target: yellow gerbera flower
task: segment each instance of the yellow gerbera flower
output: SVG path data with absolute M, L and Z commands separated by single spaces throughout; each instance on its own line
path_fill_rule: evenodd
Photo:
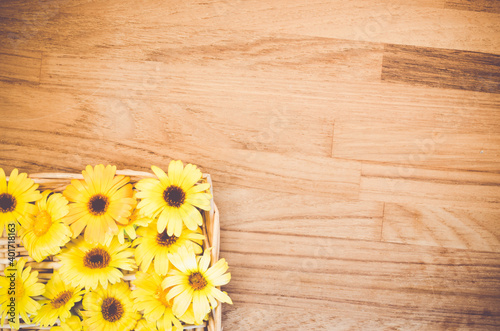
M 130 247 L 130 243 L 120 244 L 116 238 L 112 239 L 109 245 L 93 244 L 86 242 L 82 237 L 73 242 L 69 243 L 66 248 L 57 256 L 61 262 L 62 265 L 59 270 L 62 280 L 67 283 L 75 287 L 84 287 L 87 289 L 95 289 L 100 283 L 105 289 L 109 283 L 113 284 L 119 281 L 124 276 L 120 269 L 132 271 L 136 267 L 132 256 L 134 252 Z
M 60 247 L 65 245 L 70 240 L 71 232 L 69 226 L 64 223 L 63 218 L 69 213 L 68 202 L 60 193 L 55 193 L 50 196 L 51 191 L 43 191 L 41 199 L 36 202 L 36 213 L 32 217 L 27 215 L 19 220 L 22 225 L 20 232 L 20 236 L 24 246 L 28 251 L 30 256 L 38 262 L 40 262 L 49 255 L 53 255 L 59 253 Z
M 167 300 L 174 299 L 173 307 L 173 311 L 176 316 L 182 316 L 186 311 L 191 303 L 193 304 L 194 317 L 196 324 L 201 323 L 204 316 L 217 306 L 217 298 L 220 302 L 233 303 L 228 295 L 215 287 L 229 283 L 231 277 L 230 273 L 225 273 L 228 268 L 227 262 L 223 259 L 219 260 L 216 264 L 209 268 L 210 262 L 210 249 L 206 250 L 201 258 L 197 259 L 195 253 L 185 248 L 180 248 L 176 254 L 169 254 L 169 260 L 178 270 L 172 268 L 162 284 L 163 288 L 174 287 L 167 293 Z
M 9 267 L 4 270 L 5 276 L 0 276 L 0 306 L 1 318 L 0 325 L 3 326 L 3 321 L 7 315 L 10 327 L 18 330 L 20 325 L 19 314 L 27 324 L 31 322 L 28 314 L 35 314 L 40 307 L 40 304 L 32 298 L 43 294 L 45 290 L 45 286 L 38 282 L 38 271 L 31 272 L 31 267 L 24 268 L 26 262 L 26 258 L 21 258 L 14 267 Z
M 46 286 L 44 296 L 49 300 L 43 300 L 39 301 L 42 305 L 42 306 L 33 320 L 34 323 L 40 323 L 42 327 L 53 326 L 59 317 L 60 321 L 64 321 L 71 316 L 70 309 L 78 302 L 82 300 L 82 296 L 85 291 L 66 284 L 61 280 L 59 273 L 56 270 Z
M 180 317 L 179 316 L 179 320 L 187 324 L 195 325 L 202 325 L 202 322 L 204 321 L 208 321 L 209 317 L 209 314 L 206 314 L 203 318 L 203 321 L 199 321 L 195 321 L 193 306 L 193 304 L 191 303 L 185 313 Z
M 137 232 L 139 236 L 133 243 L 133 246 L 137 246 L 135 254 L 135 258 L 142 271 L 148 270 L 151 263 L 154 259 L 154 271 L 160 275 L 166 275 L 169 267 L 168 254 L 177 252 L 179 248 L 184 246 L 194 250 L 195 254 L 200 254 L 202 251 L 201 245 L 204 238 L 199 227 L 194 232 L 183 226 L 180 236 L 169 236 L 165 230 L 160 233 L 157 232 L 157 224 L 154 222 L 147 227 L 139 228 Z
M 139 320 L 136 326 L 135 331 L 159 331 L 157 327 L 156 328 L 156 323 L 151 322 L 147 322 L 147 320 L 143 318 L 140 320 Z
M 8 183 L 4 170 L 0 167 L 0 237 L 2 236 L 5 225 L 14 223 L 23 216 L 34 214 L 36 210 L 35 206 L 29 203 L 35 201 L 41 198 L 40 193 L 36 190 L 39 186 L 34 181 L 28 178 L 26 173 L 19 174 L 17 169 L 12 170 Z M 17 223 L 14 228 L 17 230 Z
M 132 240 L 137 238 L 136 228 L 141 227 L 146 227 L 153 221 L 151 218 L 147 217 L 141 213 L 135 208 L 131 215 L 128 219 L 128 224 L 122 224 L 118 223 L 117 225 L 119 230 L 117 237 L 119 242 L 122 244 L 125 242 L 125 234 Z M 110 234 L 105 241 L 111 240 L 112 236 Z
M 142 199 L 137 207 L 147 215 L 154 218 L 159 215 L 157 226 L 157 231 L 162 232 L 166 228 L 169 236 L 174 235 L 179 237 L 182 231 L 183 222 L 187 228 L 194 231 L 197 227 L 202 225 L 203 221 L 202 216 L 196 207 L 205 210 L 210 210 L 210 204 L 211 194 L 206 192 L 210 186 L 208 183 L 196 184 L 202 177 L 202 173 L 196 166 L 189 164 L 184 167 L 182 161 L 171 161 L 169 165 L 167 176 L 163 170 L 155 166 L 151 166 L 153 171 L 160 180 L 149 178 L 140 180 L 135 186 L 139 191 L 136 197 Z
M 72 180 L 63 193 L 68 200 L 75 203 L 70 204 L 70 211 L 66 219 L 71 226 L 73 237 L 77 237 L 85 227 L 85 240 L 89 242 L 96 242 L 103 243 L 105 239 L 106 234 L 114 235 L 118 233 L 118 227 L 116 223 L 126 224 L 131 213 L 131 210 L 135 202 L 132 193 L 132 185 L 128 183 L 130 179 L 124 176 L 115 176 L 116 171 L 116 167 L 109 165 L 105 167 L 101 164 L 94 167 L 88 166 L 82 173 L 85 180 Z
M 81 319 L 77 316 L 72 315 L 64 321 L 63 322 L 62 321 L 60 326 L 55 326 L 50 329 L 50 331 L 81 331 L 83 327 L 83 325 Z
M 81 312 L 84 317 L 84 325 L 90 331 L 126 331 L 133 330 L 138 320 L 142 317 L 135 310 L 130 297 L 131 292 L 127 284 L 123 282 L 120 282 L 110 286 L 106 289 L 99 287 L 95 290 L 87 293 L 84 297 L 83 304 L 84 310 Z
M 162 287 L 162 282 L 164 278 L 159 275 L 150 268 L 147 273 L 139 271 L 136 275 L 136 279 L 132 283 L 137 287 L 132 292 L 131 296 L 134 300 L 135 306 L 138 310 L 144 310 L 144 316 L 148 322 L 155 323 L 157 328 L 160 330 L 172 331 L 183 329 L 181 322 L 175 317 L 172 311 L 172 303 L 165 298 L 169 289 Z

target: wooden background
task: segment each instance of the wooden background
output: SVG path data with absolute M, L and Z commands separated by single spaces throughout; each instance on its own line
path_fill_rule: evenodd
M 78 172 L 87 164 L 110 163 L 122 169 L 148 170 L 151 164 L 165 167 L 172 158 L 194 163 L 213 176 L 216 201 L 221 211 L 222 256 L 229 260 L 233 281 L 225 288 L 234 300 L 234 306 L 224 305 L 224 330 L 499 330 L 500 324 L 500 1 L 494 0 L 195 0 L 180 1 L 165 0 L 1 0 L 0 5 L 0 165 L 4 170 Z

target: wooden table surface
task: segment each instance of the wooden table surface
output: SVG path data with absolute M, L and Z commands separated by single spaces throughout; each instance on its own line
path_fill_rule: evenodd
M 222 256 L 229 260 L 232 282 L 225 288 L 234 300 L 234 306 L 224 305 L 223 330 L 496 330 L 500 329 L 500 1 L 496 0 L 226 0 L 56 0 L 52 1 L 2 0 L 0 6 L 0 166 L 9 171 L 15 167 L 27 172 L 79 172 L 88 164 L 114 164 L 123 169 L 148 170 L 151 164 L 165 167 L 172 158 L 194 163 L 213 176 L 215 196 L 221 215 Z

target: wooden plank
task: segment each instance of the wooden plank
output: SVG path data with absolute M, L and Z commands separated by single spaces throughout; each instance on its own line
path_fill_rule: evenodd
M 255 304 L 294 309 L 302 309 L 306 307 L 321 307 L 323 319 L 334 315 L 347 316 L 363 325 L 372 319 L 375 329 L 385 329 L 390 325 L 413 325 L 419 328 L 439 329 L 447 327 L 477 329 L 493 329 L 500 325 L 500 308 L 496 304 L 500 298 L 499 257 L 498 253 L 488 253 L 410 245 L 351 240 L 318 238 L 314 240 L 306 235 L 298 236 L 226 231 L 222 231 L 222 256 L 230 260 L 230 270 L 234 281 L 223 288 L 232 294 L 236 306 Z M 321 324 L 316 321 L 313 325 L 320 329 Z M 257 317 L 255 323 L 263 323 Z
M 418 166 L 439 168 L 443 167 L 461 169 L 496 171 L 500 168 L 500 161 L 497 156 L 500 151 L 500 137 L 490 133 L 465 132 L 461 133 L 457 132 L 441 133 L 452 128 L 431 128 L 425 125 L 426 121 L 422 120 L 406 126 L 394 121 L 357 120 L 353 119 L 344 121 L 340 120 L 336 121 L 333 151 L 334 156 L 344 158 L 382 162 L 389 162 L 406 166 Z
M 11 128 L 19 128 L 36 130 L 40 128 L 40 122 L 46 120 L 51 123 L 49 127 L 43 129 L 57 131 L 66 128 L 66 123 L 75 120 L 78 116 L 78 109 L 84 105 L 89 98 L 87 95 L 80 95 L 45 89 L 38 85 L 28 84 L 20 84 L 0 81 L 0 109 L 5 110 L 2 114 L 2 123 Z
M 184 145 L 180 149 L 176 141 L 165 139 L 149 140 L 146 146 L 141 137 L 125 136 L 114 136 L 112 128 L 102 129 L 93 125 L 93 121 L 87 122 L 88 127 L 77 122 L 68 124 L 68 130 L 53 131 L 44 129 L 13 129 L 6 125 L 0 125 L 2 132 L 2 146 L 3 152 L 0 157 L 0 166 L 9 171 L 15 166 L 22 168 L 28 168 L 32 171 L 66 171 L 80 172 L 85 164 L 114 164 L 123 169 L 132 168 L 148 171 L 151 164 L 166 168 L 171 158 L 179 159 L 196 164 L 203 165 L 203 170 L 212 174 L 213 181 L 219 184 L 226 183 L 281 192 L 310 194 L 333 197 L 343 200 L 356 199 L 359 194 L 360 166 L 359 162 L 321 157 L 308 156 L 297 154 L 293 155 L 219 147 L 201 144 L 195 145 Z M 153 132 L 158 137 L 164 137 L 164 132 Z M 79 126 L 80 133 L 70 132 Z M 36 159 L 27 156 L 30 155 L 37 155 Z
M 2 1 L 0 4 L 0 29 L 2 32 L 0 35 L 0 44 L 7 48 L 14 49 L 32 49 L 43 50 L 43 46 L 46 41 L 50 41 L 51 37 L 47 35 L 46 31 L 57 31 L 58 27 L 53 25 L 53 21 L 60 15 L 62 8 L 74 6 L 91 2 L 88 0 L 63 0 L 41 1 L 34 2 L 27 0 L 22 0 L 18 1 Z
M 0 48 L 0 81 L 17 82 L 26 82 L 39 84 L 40 79 L 42 56 L 41 52 L 25 50 L 20 50 Z
M 381 162 L 389 162 L 406 166 L 415 166 L 431 168 L 448 168 L 497 172 L 500 168 L 500 161 L 497 156 L 500 152 L 500 138 L 497 134 L 500 118 L 497 110 L 500 105 L 500 96 L 496 97 L 482 93 L 464 94 L 454 99 L 448 98 L 447 106 L 435 103 L 429 104 L 424 100 L 431 98 L 427 92 L 437 96 L 440 92 L 418 89 L 407 95 L 408 99 L 403 104 L 399 102 L 400 96 L 385 94 L 384 106 L 375 114 L 368 108 L 363 114 L 354 114 L 350 117 L 340 115 L 335 122 L 332 155 L 336 157 Z M 410 100 L 417 94 L 422 94 L 416 101 Z M 414 118 L 418 113 L 418 120 Z M 402 88 L 401 93 L 406 93 Z
M 110 82 L 119 81 L 123 88 L 130 88 L 136 80 L 141 79 L 135 86 L 147 85 L 152 76 L 168 75 L 165 68 L 178 68 L 187 65 L 196 65 L 202 68 L 219 68 L 227 72 L 234 70 L 250 70 L 258 74 L 272 71 L 284 74 L 309 74 L 314 73 L 324 77 L 346 80 L 369 82 L 379 82 L 384 45 L 380 44 L 327 38 L 321 38 L 283 34 L 270 37 L 260 37 L 248 32 L 227 32 L 231 35 L 217 36 L 210 38 L 191 37 L 187 40 L 182 36 L 191 31 L 182 29 L 178 34 L 170 34 L 164 37 L 168 42 L 164 40 L 152 49 L 140 49 L 132 60 L 129 54 L 118 52 L 113 54 L 105 53 L 97 59 L 80 54 L 48 52 L 44 58 L 42 72 L 44 84 L 55 85 L 76 83 L 86 80 L 95 87 L 101 85 L 105 76 Z M 125 76 L 118 73 L 122 71 L 126 72 Z M 96 52 L 103 53 L 101 48 Z
M 215 145 L 244 150 L 243 154 L 250 160 L 254 157 L 253 151 L 261 151 L 303 154 L 330 157 L 334 122 L 326 116 L 311 117 L 306 99 L 299 104 L 292 103 L 285 97 L 279 96 L 272 99 L 263 99 L 261 95 L 238 89 L 212 87 L 202 82 L 202 91 L 188 83 L 185 92 L 174 91 L 165 95 L 161 87 L 153 88 L 146 85 L 141 92 L 139 84 L 132 90 L 122 89 L 127 85 L 116 82 L 101 90 L 97 88 L 93 93 L 91 84 L 87 93 L 76 90 L 69 85 L 65 88 L 54 90 L 44 85 L 42 89 L 19 89 L 15 86 L 4 84 L 1 93 L 3 106 L 11 111 L 6 118 L 12 126 L 22 128 L 30 128 L 30 124 L 25 122 L 42 116 L 56 121 L 56 115 L 68 115 L 68 123 L 83 118 L 92 118 L 107 125 L 103 128 L 98 130 L 100 134 L 112 137 L 131 138 L 139 134 L 145 139 L 149 138 L 174 141 L 179 145 L 197 144 L 201 141 L 209 145 Z M 112 97 L 106 95 L 110 86 L 117 86 Z M 163 85 L 158 76 L 152 76 L 156 83 Z M 232 84 L 245 84 L 244 80 Z M 232 85 L 226 82 L 226 86 Z
M 25 47 L 64 52 L 70 50 L 97 53 L 102 53 L 112 47 L 115 52 L 136 56 L 140 49 L 148 50 L 158 44 L 175 45 L 166 35 L 177 34 L 178 38 L 202 38 L 210 43 L 214 38 L 222 38 L 232 31 L 250 31 L 262 35 L 289 34 L 363 41 L 456 49 L 497 54 L 499 47 L 498 15 L 488 13 L 443 9 L 444 0 L 433 1 L 425 0 L 406 1 L 396 0 L 378 0 L 360 5 L 356 0 L 343 1 L 320 0 L 311 5 L 299 0 L 284 0 L 272 2 L 259 0 L 251 1 L 228 1 L 212 0 L 203 2 L 185 1 L 181 3 L 141 0 L 141 11 L 133 10 L 134 1 L 112 1 L 104 2 L 88 1 L 76 6 L 61 6 L 47 10 L 48 15 L 38 20 L 26 19 L 31 25 L 20 19 L 11 21 L 3 26 L 8 34 L 0 36 L 0 42 L 12 43 L 12 38 L 5 37 L 25 29 L 27 34 L 17 35 L 16 44 Z M 115 22 L 135 22 L 125 26 Z M 26 11 L 35 12 L 37 8 L 33 6 Z M 85 36 L 75 40 L 74 35 Z
M 405 45 L 394 45 L 388 44 L 385 48 L 382 70 L 382 80 L 389 82 L 423 85 L 442 88 L 449 88 L 488 92 L 489 93 L 500 93 L 500 55 L 444 49 L 417 47 Z
M 397 164 L 414 167 L 441 168 L 497 172 L 500 168 L 500 161 L 497 156 L 500 151 L 500 142 L 498 138 L 500 95 L 480 92 L 433 88 L 409 85 L 389 84 L 358 86 L 357 92 L 346 84 L 341 87 L 331 86 L 332 95 L 335 99 L 335 108 L 344 110 L 332 112 L 335 119 L 334 137 L 331 151 L 334 157 Z
M 445 324 L 430 320 L 411 320 L 403 318 L 389 318 L 369 313 L 365 311 L 363 316 L 358 316 L 335 309 L 316 309 L 310 305 L 303 308 L 284 306 L 279 303 L 271 304 L 267 295 L 255 295 L 261 302 L 248 301 L 244 294 L 234 294 L 233 298 L 238 304 L 225 306 L 223 310 L 223 323 L 225 327 L 242 331 L 265 330 L 272 324 L 274 330 L 294 330 L 298 328 L 305 330 L 366 330 L 384 330 L 388 329 L 401 330 L 440 329 L 446 328 Z M 283 299 L 298 300 L 292 297 L 287 297 Z M 482 327 L 469 327 L 469 329 L 479 329 Z
M 384 241 L 455 248 L 484 251 L 500 252 L 500 229 L 497 224 L 500 214 L 499 209 L 477 209 L 465 207 L 445 207 L 433 205 L 385 203 L 382 237 Z
M 247 31 L 238 32 L 228 31 L 224 38 L 217 36 L 192 43 L 191 40 L 181 39 L 177 36 L 167 36 L 172 39 L 176 38 L 175 43 L 182 45 L 160 44 L 157 49 L 145 52 L 148 60 L 172 64 L 196 63 L 205 66 L 229 68 L 244 68 L 249 70 L 264 71 L 276 70 L 303 73 L 314 73 L 327 77 L 333 77 L 343 80 L 374 82 L 380 79 L 383 49 L 383 44 L 329 38 L 284 34 L 275 34 L 271 37 L 263 37 Z
M 498 53 L 500 29 L 498 27 L 498 16 L 487 13 L 442 10 L 443 2 L 437 0 L 434 6 L 439 8 L 432 8 L 418 2 L 384 1 L 371 1 L 360 6 L 358 1 L 320 1 L 311 6 L 298 0 L 269 3 L 265 1 L 243 2 L 237 6 L 227 6 L 220 14 L 208 11 L 192 12 L 193 17 L 198 17 L 209 32 L 216 22 L 222 22 L 223 26 L 233 29 L 253 30 L 265 33 L 274 33 L 284 31 L 294 34 L 376 42 L 456 49 L 492 53 Z M 442 38 L 442 31 L 447 31 L 448 38 Z M 281 28 L 275 29 L 276 24 Z M 335 18 L 331 19 L 334 12 Z
M 465 204 L 471 207 L 477 207 L 498 208 L 500 193 L 500 174 L 494 173 L 464 171 L 432 170 L 413 167 L 371 164 L 365 163 L 362 168 L 362 175 L 360 187 L 360 199 L 400 203 L 423 203 L 432 205 L 461 207 Z
M 496 13 L 500 13 L 500 3 L 496 0 L 447 0 L 445 3 L 445 8 L 474 11 Z
M 235 231 L 264 231 L 268 233 L 300 235 L 306 233 L 313 236 L 375 240 L 380 240 L 383 212 L 383 203 L 360 201 L 339 201 L 335 198 L 312 195 L 279 193 L 266 190 L 244 188 L 231 185 L 220 187 L 216 191 L 216 196 L 226 197 L 218 203 L 219 210 L 224 217 L 224 221 L 220 228 Z

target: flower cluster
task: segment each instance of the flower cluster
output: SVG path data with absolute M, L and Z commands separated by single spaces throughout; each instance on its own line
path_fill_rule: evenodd
M 13 170 L 8 181 L 4 171 L 0 167 L 0 237 L 5 228 L 15 231 L 31 259 L 37 262 L 49 260 L 59 261 L 60 266 L 46 283 L 40 279 L 38 271 L 32 271 L 37 265 L 26 258 L 12 259 L 0 279 L 0 300 L 1 326 L 6 318 L 12 328 L 19 328 L 21 318 L 27 323 L 33 323 L 56 330 L 99 330 L 116 331 L 139 330 L 182 330 L 184 324 L 202 324 L 219 302 L 233 303 L 228 295 L 217 287 L 228 284 L 231 278 L 226 260 L 222 259 L 211 265 L 211 249 L 203 249 L 202 212 L 211 209 L 210 184 L 203 182 L 201 170 L 191 164 L 183 165 L 182 161 L 171 161 L 167 173 L 157 167 L 151 167 L 156 177 L 141 179 L 134 186 L 128 176 L 116 175 L 116 166 L 87 166 L 83 172 L 83 180 L 72 180 L 61 194 L 47 190 L 40 193 L 37 184 L 24 173 Z

